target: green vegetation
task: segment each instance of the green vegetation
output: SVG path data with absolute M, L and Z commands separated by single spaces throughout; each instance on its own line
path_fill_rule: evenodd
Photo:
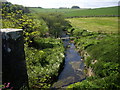
M 65 17 L 69 17 L 80 16 L 93 16 L 100 15 L 98 16 L 103 15 L 119 15 L 118 10 L 120 7 L 118 6 L 114 7 L 102 8 L 91 9 L 83 10 L 76 11 L 68 12 L 65 14 Z
M 75 9 L 79 9 L 81 7 L 77 6 L 73 6 L 70 8 Z
M 50 38 L 42 39 L 40 38 L 38 39 L 39 38 L 35 39 L 35 46 L 31 47 L 25 47 L 26 58 L 27 62 L 28 73 L 29 79 L 29 84 L 30 88 L 49 88 L 51 85 L 56 79 L 60 71 L 60 69 L 64 59 L 64 49 L 62 44 L 60 40 L 58 40 Z M 38 47 L 43 48 L 45 49 L 43 49 L 39 50 L 34 47 L 40 48 Z
M 115 89 L 120 88 L 120 83 L 119 85 L 120 77 L 120 72 L 119 67 L 120 69 L 119 58 L 119 46 L 118 39 L 120 38 L 118 33 L 116 29 L 111 28 L 111 26 L 115 27 L 117 23 L 112 23 L 118 20 L 116 19 L 118 18 L 100 18 L 98 21 L 98 18 L 94 18 L 87 18 L 83 20 L 83 18 L 74 18 L 72 19 L 67 19 L 72 22 L 73 27 L 75 27 L 73 31 L 69 30 L 68 32 L 72 34 L 72 36 L 78 37 L 76 38 L 78 39 L 74 39 L 74 41 L 78 51 L 79 51 L 84 60 L 84 62 L 86 66 L 85 71 L 88 76 L 84 81 L 69 85 L 67 88 L 70 89 L 68 88 L 79 89 L 77 90 L 84 88 L 86 89 L 93 88 Z M 96 32 L 98 26 L 101 27 L 101 31 Z M 84 25 L 85 23 L 84 27 L 86 26 L 88 30 L 84 30 L 87 29 L 81 26 L 83 25 L 82 22 L 85 22 Z M 89 23 L 93 21 L 91 20 L 93 19 L 94 22 L 92 23 L 91 24 Z M 106 26 L 110 29 L 106 29 L 105 27 Z M 91 73 L 90 71 L 90 67 L 92 71 Z M 112 31 L 116 33 L 111 33 Z M 90 28 L 93 27 L 94 27 L 95 25 L 95 28 Z M 109 22 L 106 21 L 108 20 Z M 80 23 L 82 24 L 77 24 Z M 101 25 L 102 23 L 102 27 Z M 96 26 L 97 24 L 97 28 Z M 104 33 L 105 32 L 107 33 Z
M 83 88 L 106 88 L 110 89 L 115 88 L 120 88 L 120 82 L 119 84 L 120 78 L 120 71 L 119 69 L 120 67 L 118 55 L 119 51 L 119 47 L 118 38 L 119 38 L 118 31 L 118 23 L 117 25 L 118 20 L 117 17 L 113 17 L 109 18 L 106 17 L 102 18 L 79 18 L 67 19 L 68 21 L 65 20 L 64 17 L 81 16 L 102 15 L 118 15 L 118 11 L 117 11 L 119 7 L 114 7 L 95 9 L 81 10 L 83 9 L 48 9 L 34 8 L 30 8 L 30 11 L 26 8 L 22 6 L 18 5 L 14 5 L 8 2 L 6 2 L 2 4 L 2 17 L 3 17 L 2 21 L 3 25 L 2 28 L 18 28 L 23 29 L 24 34 L 25 48 L 25 53 L 27 64 L 28 75 L 30 88 L 35 88 L 33 89 L 42 88 L 49 88 L 56 79 L 59 73 L 61 68 L 64 61 L 64 50 L 62 41 L 55 38 L 61 37 L 62 33 L 67 30 L 70 35 L 73 36 L 77 37 L 77 39 L 74 39 L 75 44 L 78 50 L 83 58 L 86 65 L 86 70 L 85 70 L 89 77 L 88 76 L 86 80 L 68 86 L 68 88 L 78 89 Z M 92 68 L 92 74 L 88 73 L 89 68 Z M 73 26 L 74 29 L 71 29 L 71 25 Z M 69 22 L 71 22 L 70 26 Z M 64 14 L 64 16 L 61 15 Z
M 68 19 L 68 21 L 70 21 L 72 26 L 77 30 L 79 31 L 79 29 L 83 29 L 88 30 L 93 32 L 97 32 L 110 33 L 118 33 L 118 17 L 99 17 L 101 18 L 97 17 L 93 17 L 91 18 L 76 18 Z
M 29 10 L 33 13 L 64 13 L 74 11 L 76 11 L 76 9 L 55 9 L 53 8 L 54 9 L 49 8 L 51 9 L 46 9 L 42 8 L 44 9 L 36 8 L 29 8 Z
M 109 7 L 103 8 L 89 9 L 46 9 L 34 8 L 30 8 L 30 10 L 34 13 L 39 13 L 37 12 L 44 13 L 61 13 L 66 17 L 82 16 L 93 16 L 100 15 L 98 16 L 103 15 L 119 15 L 118 10 L 120 7 L 120 6 L 116 6 L 114 7 Z
M 42 15 L 41 13 L 42 17 L 41 15 L 42 18 L 46 23 L 49 29 L 49 34 L 57 38 L 61 36 L 63 32 L 64 31 L 71 27 L 71 26 L 67 20 L 66 22 L 61 14 L 57 14 L 53 13 L 51 14 L 44 14 Z
M 40 36 L 45 35 L 45 34 L 48 30 L 46 23 L 41 19 L 39 19 L 39 20 L 32 16 L 31 16 L 29 11 L 26 7 L 25 9 L 23 6 L 15 5 L 12 4 L 8 2 L 4 2 L 2 5 L 2 18 L 3 16 L 2 21 L 2 28 L 14 28 L 23 29 L 24 31 L 23 30 L 24 35 L 24 39 L 27 44 L 30 44 L 31 43 L 33 38 L 37 36 Z M 26 13 L 26 11 L 24 11 L 24 9 L 26 10 L 27 9 L 27 11 Z
M 71 27 L 69 24 L 69 22 L 64 19 L 61 14 L 38 14 L 37 16 L 35 13 L 33 17 L 33 14 L 28 10 L 29 9 L 22 6 L 12 4 L 8 2 L 4 2 L 3 4 L 2 2 L 2 17 L 3 17 L 2 21 L 3 25 L 2 28 L 18 28 L 23 29 L 24 38 L 25 44 L 24 42 L 25 50 L 25 55 L 27 66 L 27 70 L 30 88 L 30 89 L 45 88 L 49 88 L 56 79 L 59 73 L 61 68 L 64 61 L 64 49 L 62 41 L 57 39 L 56 38 L 61 36 L 62 32 L 67 29 Z

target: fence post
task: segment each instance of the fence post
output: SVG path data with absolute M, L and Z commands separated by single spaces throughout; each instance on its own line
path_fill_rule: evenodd
M 2 81 L 3 85 L 5 83 L 10 83 L 10 86 L 8 87 L 12 87 L 16 90 L 20 90 L 19 89 L 24 86 L 28 87 L 28 79 L 26 65 L 25 56 L 24 47 L 23 34 L 23 30 L 21 29 L 1 29 L 2 35 Z

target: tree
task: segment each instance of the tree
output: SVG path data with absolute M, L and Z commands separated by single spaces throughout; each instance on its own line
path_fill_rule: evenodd
M 77 6 L 73 6 L 70 8 L 75 9 L 79 9 L 81 7 Z
M 71 27 L 68 21 L 67 22 L 61 14 L 52 13 L 50 14 L 41 15 L 41 17 L 46 23 L 48 27 L 49 31 L 48 34 L 49 32 L 50 36 L 57 37 L 55 38 L 61 37 L 61 36 L 63 32 L 64 31 Z M 40 15 L 39 14 L 39 16 L 40 16 Z

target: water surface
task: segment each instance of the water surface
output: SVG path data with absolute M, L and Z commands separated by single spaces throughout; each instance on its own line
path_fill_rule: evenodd
M 68 47 L 66 50 L 65 55 L 66 55 L 65 59 L 65 63 L 63 71 L 61 72 L 58 78 L 58 81 L 53 84 L 53 87 L 58 88 L 64 87 L 70 84 L 80 81 L 85 78 L 84 71 L 83 72 L 84 68 L 84 64 L 82 60 L 81 61 L 81 56 L 79 54 L 75 49 L 75 45 L 73 43 L 69 43 L 69 39 L 67 39 L 63 41 L 65 47 L 69 46 Z

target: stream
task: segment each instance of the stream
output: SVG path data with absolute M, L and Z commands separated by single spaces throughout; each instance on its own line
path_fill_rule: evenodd
M 84 68 L 84 64 L 82 60 L 81 61 L 81 56 L 79 54 L 75 49 L 75 45 L 74 44 L 69 42 L 71 40 L 67 39 L 64 39 L 63 41 L 65 49 L 66 47 L 65 56 L 65 62 L 63 71 L 61 72 L 58 78 L 57 82 L 54 83 L 52 87 L 55 88 L 63 88 L 73 83 L 78 82 L 79 82 L 85 79 Z M 66 37 L 70 37 L 67 35 L 63 36 Z

